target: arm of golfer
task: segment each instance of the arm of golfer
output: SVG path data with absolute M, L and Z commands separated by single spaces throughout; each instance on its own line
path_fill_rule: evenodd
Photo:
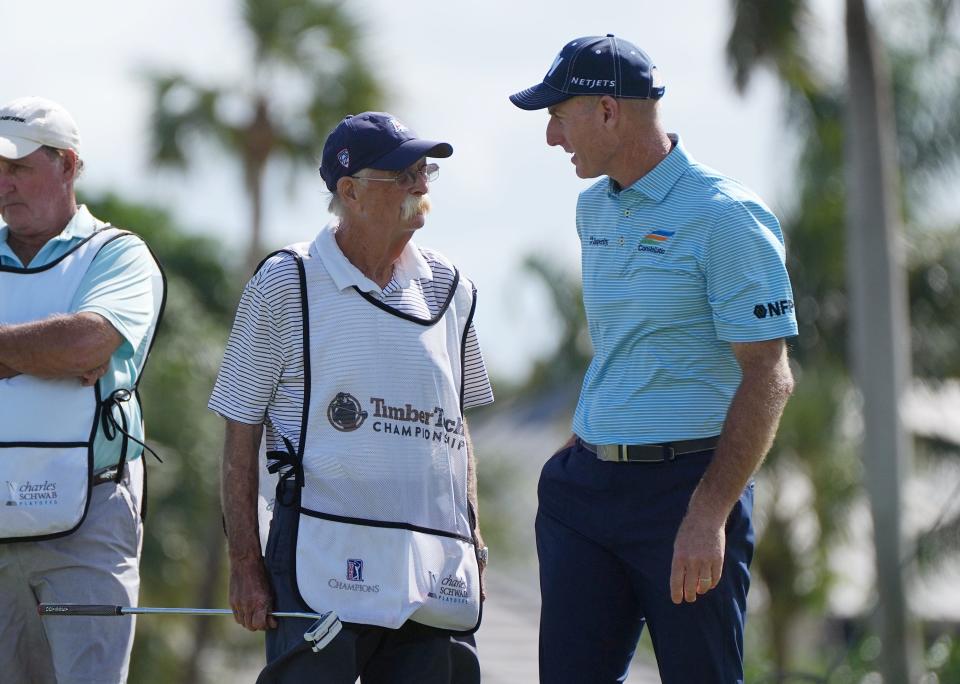
M 467 487 L 468 501 L 476 517 L 476 524 L 473 533 L 474 542 L 477 549 L 485 547 L 480 530 L 475 456 L 466 421 L 464 418 L 464 432 L 468 458 L 467 465 Z M 481 563 L 479 568 L 480 572 L 480 578 L 481 600 L 485 600 L 486 596 L 485 587 L 483 579 L 485 571 L 485 564 Z
M 714 457 L 693 494 L 675 540 L 670 582 L 671 599 L 674 603 L 691 602 L 717 585 L 721 576 L 725 549 L 725 523 L 730 512 L 772 444 L 784 407 L 793 389 L 793 379 L 788 365 L 785 342 L 781 339 L 761 342 L 732 343 L 733 352 L 742 370 L 742 379 L 731 403 Z
M 52 316 L 42 320 L 25 323 L 0 326 L 0 377 L 10 377 L 17 374 L 25 374 L 45 378 L 81 377 L 86 383 L 91 376 L 94 381 L 104 373 L 111 356 L 124 340 L 116 330 L 101 314 L 90 312 L 82 312 L 74 314 Z
M 251 425 L 227 419 L 221 478 L 221 502 L 227 539 L 230 570 L 229 577 L 229 601 L 236 621 L 247 629 L 253 631 L 276 627 L 276 620 L 269 614 L 272 609 L 272 595 L 261 553 L 257 518 L 258 474 L 258 452 L 263 429 L 263 424 Z

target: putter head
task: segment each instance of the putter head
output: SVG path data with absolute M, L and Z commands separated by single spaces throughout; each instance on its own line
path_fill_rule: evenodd
M 321 618 L 315 621 L 304 635 L 305 641 L 312 642 L 312 652 L 318 652 L 331 642 L 340 631 L 343 625 L 334 611 L 329 611 L 321 614 Z

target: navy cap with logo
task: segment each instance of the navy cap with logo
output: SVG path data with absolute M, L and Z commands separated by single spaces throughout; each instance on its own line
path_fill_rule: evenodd
M 510 100 L 518 107 L 527 110 L 535 110 L 552 106 L 572 97 L 586 95 L 607 95 L 618 98 L 659 99 L 664 95 L 665 87 L 659 83 L 656 68 L 649 56 L 637 46 L 612 34 L 604 36 L 591 36 L 575 39 L 564 46 L 540 83 L 510 96 Z
M 422 157 L 445 158 L 452 155 L 453 149 L 451 144 L 418 138 L 415 133 L 390 114 L 381 112 L 366 112 L 345 117 L 328 136 L 323 149 L 320 172 L 329 191 L 334 193 L 339 178 L 352 175 L 365 168 L 399 171 L 405 169 Z

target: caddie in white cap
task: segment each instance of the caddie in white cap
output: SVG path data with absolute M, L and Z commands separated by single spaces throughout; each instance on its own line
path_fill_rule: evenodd
M 3 107 L 0 111 L 0 157 L 11 159 L 19 159 L 27 156 L 42 146 L 47 146 L 57 149 L 68 149 L 79 153 L 80 141 L 79 131 L 75 122 L 68 112 L 56 103 L 39 97 L 24 97 L 16 100 Z
M 134 630 L 133 617 L 104 621 L 94 617 L 63 619 L 39 618 L 36 605 L 43 602 L 136 604 L 139 590 L 144 426 L 136 391 L 162 310 L 165 286 L 162 271 L 142 239 L 97 219 L 75 199 L 74 184 L 82 168 L 79 128 L 69 113 L 55 101 L 25 96 L 0 107 L 0 471 L 0 558 L 0 670 L 4 682 L 15 684 L 56 682 L 113 683 L 126 681 Z

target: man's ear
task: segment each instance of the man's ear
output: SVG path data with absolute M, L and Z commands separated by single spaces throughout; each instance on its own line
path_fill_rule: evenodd
M 614 98 L 604 94 L 597 103 L 603 117 L 603 121 L 605 125 L 614 125 L 621 114 L 620 103 Z
M 65 178 L 72 181 L 76 179 L 79 168 L 79 156 L 75 150 L 66 149 L 61 150 L 60 157 L 62 161 L 63 170 Z
M 358 183 L 356 183 L 354 178 L 344 176 L 337 181 L 337 193 L 341 198 L 341 200 L 347 203 L 352 203 L 358 201 Z

